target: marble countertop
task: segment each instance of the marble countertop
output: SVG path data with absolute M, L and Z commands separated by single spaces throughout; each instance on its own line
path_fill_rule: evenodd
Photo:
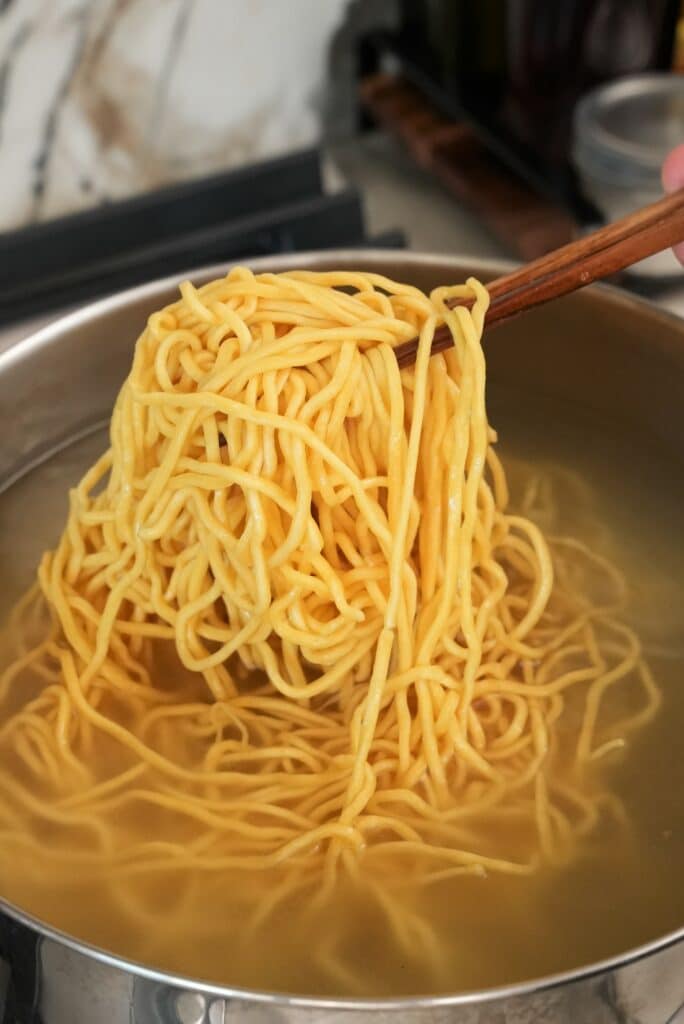
M 98 202 L 130 196 L 160 185 L 250 163 L 313 144 L 320 135 L 321 96 L 326 78 L 329 43 L 343 16 L 348 1 L 272 0 L 8 0 L 0 4 L 0 231 L 94 206 Z

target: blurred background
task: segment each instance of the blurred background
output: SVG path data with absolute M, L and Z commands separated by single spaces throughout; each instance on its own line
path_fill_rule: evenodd
M 661 158 L 684 137 L 684 37 L 681 0 L 337 0 L 0 0 L 0 320 L 9 323 L 166 273 L 264 252 L 373 244 L 528 260 L 659 195 Z M 680 300 L 679 269 L 670 253 L 650 261 L 625 281 L 631 288 Z

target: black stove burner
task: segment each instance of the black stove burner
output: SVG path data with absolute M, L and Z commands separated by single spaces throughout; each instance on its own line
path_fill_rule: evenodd
M 373 245 L 399 248 L 404 242 L 398 231 L 370 240 L 366 238 L 361 197 L 353 188 L 330 196 L 323 193 L 319 152 L 310 150 L 138 197 L 0 235 L 0 323 L 81 301 L 157 278 L 215 262 L 228 262 L 254 256 L 319 249 Z

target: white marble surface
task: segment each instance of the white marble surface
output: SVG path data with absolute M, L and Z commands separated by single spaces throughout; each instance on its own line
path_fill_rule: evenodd
M 345 10 L 346 0 L 3 0 L 0 13 L 0 231 L 155 187 L 159 184 L 249 162 L 312 144 L 320 135 L 320 96 L 325 78 L 328 43 Z

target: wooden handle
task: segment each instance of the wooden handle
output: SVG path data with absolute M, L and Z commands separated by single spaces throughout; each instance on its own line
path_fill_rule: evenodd
M 684 240 L 684 188 L 603 228 L 544 256 L 488 284 L 491 301 L 485 320 L 487 327 L 501 322 L 525 311 L 611 275 Z M 400 367 L 414 363 L 417 349 L 417 338 L 394 348 Z M 432 347 L 433 354 L 446 349 L 452 344 L 451 334 L 444 324 L 435 331 Z M 452 305 L 465 304 L 456 299 Z

